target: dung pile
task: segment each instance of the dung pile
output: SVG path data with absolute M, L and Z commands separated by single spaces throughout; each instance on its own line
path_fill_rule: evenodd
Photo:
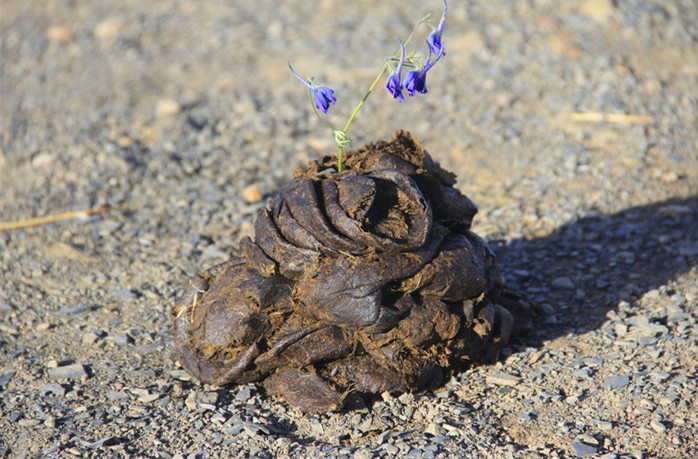
M 391 142 L 379 142 L 348 153 L 344 171 L 336 174 L 336 159 L 329 157 L 311 163 L 305 172 L 298 171 L 292 186 L 279 194 L 257 216 L 254 241 L 245 237 L 240 244 L 242 254 L 193 278 L 171 311 L 175 346 L 182 366 L 201 382 L 217 385 L 263 381 L 265 388 L 307 412 L 323 412 L 341 408 L 348 395 L 409 391 L 441 384 L 451 371 L 472 362 L 492 361 L 507 342 L 515 324 L 528 321 L 530 305 L 505 292 L 494 256 L 482 239 L 469 230 L 477 208 L 454 187 L 455 176 L 441 168 L 407 132 L 398 132 Z

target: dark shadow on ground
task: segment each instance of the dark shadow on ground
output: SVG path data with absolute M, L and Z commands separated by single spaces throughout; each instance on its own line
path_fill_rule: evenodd
M 631 301 L 649 291 L 665 284 L 698 265 L 698 195 L 687 198 L 675 198 L 643 206 L 633 207 L 615 214 L 588 216 L 564 225 L 546 237 L 529 240 L 518 239 L 505 244 L 489 243 L 497 255 L 508 286 L 514 290 L 520 292 L 540 309 L 546 310 L 555 316 L 538 318 L 535 329 L 523 338 L 525 344 L 533 346 L 566 334 L 579 334 L 598 328 L 607 318 L 607 313 L 623 301 Z

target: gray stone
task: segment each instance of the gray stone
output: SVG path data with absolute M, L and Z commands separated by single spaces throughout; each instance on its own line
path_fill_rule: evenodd
M 185 404 L 189 410 L 193 410 L 202 409 L 204 410 L 215 411 L 218 395 L 216 392 L 207 392 L 191 391 L 185 400 Z
M 107 336 L 107 332 L 105 330 L 101 329 L 97 329 L 93 331 L 93 334 L 100 338 L 103 338 Z
M 590 370 L 588 369 L 578 369 L 580 370 L 576 370 L 572 373 L 573 375 L 574 376 L 578 378 L 588 378 L 590 375 Z
M 44 421 L 44 425 L 50 428 L 54 428 L 57 426 L 56 419 L 54 416 L 48 415 Z
M 101 439 L 95 441 L 79 440 L 82 445 L 88 448 L 93 449 L 100 448 L 106 446 L 113 446 L 122 443 L 123 439 L 118 437 L 114 437 L 110 436 L 111 437 L 105 437 Z
M 57 383 L 47 383 L 42 386 L 41 393 L 44 396 L 48 394 L 52 394 L 61 397 L 65 395 L 66 389 L 61 385 Z
M 575 290 L 576 286 L 573 280 L 570 277 L 565 276 L 559 277 L 553 280 L 551 284 L 551 288 L 558 290 Z
M 17 423 L 23 427 L 35 427 L 42 423 L 37 419 L 22 419 Z
M 89 332 L 82 335 L 82 343 L 86 345 L 90 345 L 95 343 L 99 337 L 93 333 L 93 332 Z
M 14 376 L 15 376 L 16 372 L 9 372 L 0 375 L 0 388 L 4 388 L 5 387 L 10 383 Z
M 62 379 L 71 380 L 80 379 L 89 375 L 82 364 L 72 364 L 70 365 L 61 366 L 54 368 L 50 368 L 48 371 L 49 377 L 53 379 Z
M 236 400 L 240 401 L 241 402 L 245 402 L 251 398 L 251 391 L 249 387 L 243 387 L 235 396 Z
M 598 449 L 596 446 L 589 445 L 578 441 L 574 441 L 576 442 L 572 442 L 571 446 L 573 453 L 576 457 L 583 457 L 597 453 Z
M 89 312 L 96 308 L 92 305 L 82 304 L 62 309 L 56 313 L 54 317 L 58 319 L 71 319 L 80 316 Z
M 603 387 L 607 389 L 618 389 L 627 386 L 630 382 L 630 377 L 622 375 L 614 375 L 608 376 L 603 380 Z
M 595 282 L 595 287 L 599 289 L 604 289 L 608 287 L 609 286 L 609 282 L 602 278 L 598 278 Z
M 123 334 L 125 335 L 111 336 L 107 338 L 107 340 L 112 342 L 117 346 L 125 346 L 134 341 L 133 340 L 128 334 Z
M 583 360 L 584 364 L 588 366 L 598 366 L 604 363 L 604 359 L 600 358 L 586 358 L 584 359 Z
M 655 432 L 659 433 L 663 433 L 667 430 L 665 425 L 661 422 L 657 420 L 653 420 L 650 422 L 650 426 Z
M 432 436 L 437 436 L 441 433 L 441 429 L 436 423 L 432 422 L 430 423 L 429 423 L 424 431 L 424 433 L 429 434 Z
M 679 254 L 688 257 L 693 257 L 698 256 L 698 243 L 687 242 L 679 245 L 678 250 Z
M 161 394 L 157 393 L 150 393 L 139 396 L 139 401 L 143 402 L 144 403 L 151 403 L 157 400 L 161 397 Z
M 20 334 L 20 330 L 18 328 L 11 326 L 3 324 L 0 324 L 0 332 L 2 332 L 2 334 L 5 334 L 13 336 L 17 336 Z
M 235 436 L 241 433 L 245 428 L 245 424 L 243 423 L 237 423 L 235 424 L 234 424 L 230 427 L 225 430 L 225 431 L 228 435 Z
M 498 374 L 493 374 L 487 377 L 487 383 L 493 384 L 513 387 L 520 383 L 521 378 L 516 376 L 504 373 L 496 373 Z
M 220 412 L 216 412 L 211 418 L 211 422 L 212 421 L 220 423 L 224 423 L 226 420 L 226 418 L 224 414 Z
M 119 287 L 115 287 L 110 290 L 110 295 L 115 298 L 122 300 L 133 300 L 138 299 L 140 295 L 132 290 L 127 288 Z
M 111 401 L 121 401 L 128 400 L 128 395 L 123 392 L 119 391 L 112 390 L 108 390 L 105 395 L 106 395 L 107 399 Z
M 608 431 L 612 430 L 613 426 L 613 423 L 609 421 L 601 420 L 596 420 L 596 424 L 599 429 L 603 431 Z
M 146 356 L 153 353 L 157 352 L 158 350 L 157 346 L 156 346 L 152 344 L 145 344 L 141 345 L 137 345 L 133 346 L 132 351 L 141 356 Z

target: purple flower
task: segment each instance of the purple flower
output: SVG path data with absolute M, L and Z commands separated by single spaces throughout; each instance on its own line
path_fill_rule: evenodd
M 413 96 L 417 93 L 423 94 L 427 93 L 426 78 L 427 73 L 445 54 L 442 47 L 441 51 L 433 61 L 431 60 L 432 54 L 429 55 L 422 69 L 418 70 L 413 70 L 408 73 L 402 83 L 402 87 L 407 91 L 409 96 Z
M 386 87 L 393 97 L 400 100 L 400 101 L 404 100 L 404 96 L 402 93 L 402 89 L 398 75 L 391 75 L 388 79 Z
M 414 96 L 416 92 L 423 94 L 427 93 L 426 82 L 426 72 L 416 71 L 418 70 L 411 70 L 406 76 L 402 83 L 402 85 L 407 92 L 409 96 Z
M 428 47 L 429 45 L 430 52 L 436 55 L 440 55 L 443 53 L 445 56 L 442 40 L 442 35 L 448 6 L 446 0 L 444 0 L 444 9 L 438 28 L 432 31 L 432 33 L 428 36 L 427 41 Z
M 405 50 L 403 42 L 399 40 L 401 48 L 401 56 L 396 73 L 391 75 L 388 79 L 386 87 L 395 99 L 404 100 L 404 96 L 402 92 L 401 78 L 401 74 L 404 62 Z
M 333 90 L 326 86 L 317 86 L 313 91 L 313 96 L 315 107 L 321 111 L 326 114 L 328 110 L 330 105 L 335 105 L 336 99 L 334 96 L 334 90 Z
M 294 70 L 289 62 L 288 64 L 291 71 L 296 78 L 297 78 L 311 91 L 315 107 L 320 110 L 326 115 L 330 105 L 335 105 L 336 99 L 334 96 L 334 90 L 326 86 L 318 86 L 314 85 L 310 82 L 302 77 Z

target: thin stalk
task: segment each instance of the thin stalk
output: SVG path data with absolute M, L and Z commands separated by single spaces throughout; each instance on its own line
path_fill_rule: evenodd
M 365 102 L 385 73 L 388 68 L 388 64 L 387 63 L 383 65 L 381 70 L 369 88 L 367 92 L 352 113 L 350 117 L 344 127 L 342 131 L 346 134 L 353 121 Z
M 381 70 L 373 82 L 364 96 L 353 111 L 350 117 L 344 127 L 342 131 L 346 136 L 350 127 L 355 118 L 367 99 L 375 88 L 378 83 L 382 78 L 388 68 L 388 64 L 387 63 L 383 65 Z M 341 145 L 338 149 L 338 172 L 342 172 L 343 158 L 343 153 L 344 149 Z
M 86 218 L 91 216 L 105 213 L 114 210 L 122 209 L 122 206 L 103 206 L 103 207 L 72 211 L 62 213 L 43 217 L 32 218 L 24 220 L 5 222 L 0 222 L 0 231 L 5 230 L 10 230 L 19 229 L 42 225 L 78 218 Z

